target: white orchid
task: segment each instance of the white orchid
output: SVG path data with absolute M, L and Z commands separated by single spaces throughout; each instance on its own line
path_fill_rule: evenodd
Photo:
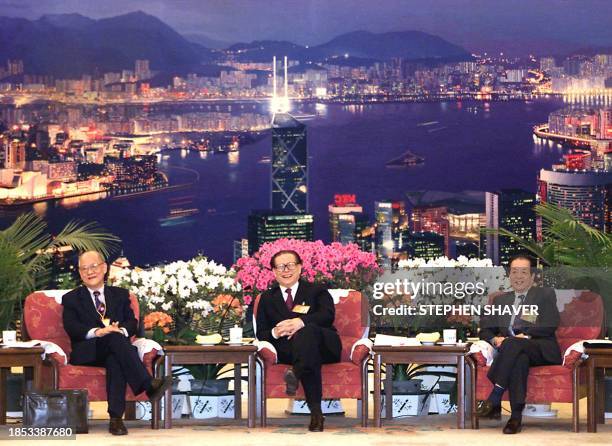
M 138 268 L 121 270 L 112 280 L 113 284 L 125 287 L 135 294 L 149 311 L 164 311 L 173 315 L 185 309 L 190 310 L 180 317 L 188 317 L 194 311 L 205 318 L 214 310 L 210 301 L 220 294 L 235 294 L 241 291 L 241 287 L 235 280 L 235 271 L 202 257 L 198 257 L 188 261 L 178 261 L 144 270 Z

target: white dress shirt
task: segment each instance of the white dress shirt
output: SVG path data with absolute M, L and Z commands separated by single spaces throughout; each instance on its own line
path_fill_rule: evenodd
M 104 304 L 107 309 L 104 293 L 104 286 L 100 287 L 102 288 L 96 290 L 88 288 L 92 302 L 97 311 L 94 293 L 97 290 L 100 294 L 97 299 Z M 100 327 L 95 327 L 91 329 L 87 332 L 86 339 L 91 339 L 96 337 L 95 333 Z M 128 332 L 124 327 L 120 327 L 121 330 L 126 337 L 128 337 Z
M 295 304 L 295 300 L 297 293 L 297 292 L 299 285 L 299 281 L 298 281 L 290 288 L 280 286 L 281 292 L 283 299 L 286 304 L 287 298 L 287 290 L 291 288 L 291 292 L 292 298 Z M 278 339 L 278 336 L 276 336 L 275 331 L 276 330 L 272 329 L 271 334 L 274 339 Z

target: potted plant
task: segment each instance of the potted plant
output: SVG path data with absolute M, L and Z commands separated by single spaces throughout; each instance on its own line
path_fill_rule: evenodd
M 163 312 L 173 320 L 163 342 L 184 343 L 193 343 L 196 335 L 223 332 L 224 329 L 242 320 L 244 303 L 240 284 L 234 280 L 235 272 L 201 256 L 199 256 L 189 261 L 178 261 L 144 270 L 139 268 L 122 270 L 117 273 L 113 279 L 113 283 L 127 288 L 137 296 L 145 312 Z
M 46 222 L 40 217 L 32 213 L 21 214 L 8 228 L 0 231 L 0 330 L 8 329 L 19 316 L 23 299 L 31 292 L 47 286 L 51 272 L 51 260 L 55 251 L 62 247 L 69 246 L 78 251 L 95 250 L 101 252 L 106 258 L 119 245 L 120 239 L 104 231 L 95 223 L 84 223 L 73 221 L 69 223 L 55 236 L 49 234 Z

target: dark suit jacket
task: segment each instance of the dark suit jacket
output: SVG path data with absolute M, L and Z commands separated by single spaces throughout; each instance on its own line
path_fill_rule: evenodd
M 74 365 L 92 363 L 96 360 L 96 338 L 86 339 L 87 332 L 95 327 L 104 328 L 101 318 L 97 312 L 88 289 L 84 286 L 80 286 L 63 296 L 62 300 L 63 310 L 63 322 L 65 330 L 71 339 L 72 349 L 70 356 L 70 362 Z M 119 326 L 126 329 L 130 337 L 136 334 L 138 323 L 131 307 L 128 290 L 111 286 L 104 286 L 104 293 L 106 308 L 106 316 L 112 322 L 119 322 Z
M 277 344 L 270 331 L 282 320 L 298 317 L 303 321 L 305 325 L 313 324 L 323 328 L 323 341 L 326 347 L 340 359 L 341 344 L 339 337 L 333 324 L 335 315 L 335 309 L 332 297 L 325 287 L 300 280 L 298 289 L 294 301 L 294 305 L 305 305 L 310 307 L 307 314 L 301 314 L 290 311 L 286 305 L 278 284 L 261 294 L 256 317 L 257 329 L 257 339 Z
M 556 330 L 559 324 L 560 318 L 556 303 L 556 296 L 552 288 L 531 287 L 522 305 L 534 305 L 538 307 L 538 315 L 534 323 L 521 319 L 519 331 L 531 337 L 534 342 L 540 347 L 543 357 L 551 363 L 561 363 L 561 353 L 555 335 Z M 510 337 L 509 329 L 511 318 L 510 314 L 484 316 L 481 322 L 480 338 L 489 342 L 495 336 Z M 513 306 L 516 294 L 512 291 L 496 297 L 492 305 L 501 306 Z M 516 318 L 521 318 L 520 313 Z

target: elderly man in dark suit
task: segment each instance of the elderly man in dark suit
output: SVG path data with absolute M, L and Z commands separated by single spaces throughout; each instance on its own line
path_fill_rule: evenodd
M 275 274 L 278 284 L 262 294 L 256 317 L 257 339 L 272 343 L 277 351 L 279 362 L 292 365 L 285 375 L 286 391 L 287 395 L 296 395 L 299 380 L 301 381 L 311 415 L 309 431 L 324 431 L 324 419 L 321 408 L 322 388 L 321 365 L 325 363 L 331 363 L 340 361 L 341 347 L 340 338 L 333 326 L 335 311 L 332 297 L 325 288 L 300 280 L 302 265 L 301 257 L 294 251 L 280 251 L 273 256 L 270 265 Z
M 513 291 L 498 296 L 493 303 L 497 308 L 522 308 L 517 314 L 500 314 L 483 319 L 479 338 L 487 341 L 498 351 L 487 377 L 495 385 L 487 400 L 480 404 L 477 410 L 478 417 L 499 419 L 501 415 L 501 400 L 506 388 L 509 392 L 511 416 L 503 430 L 504 434 L 514 434 L 520 432 L 527 387 L 527 380 L 530 367 L 535 366 L 561 364 L 561 354 L 555 335 L 560 320 L 554 289 L 534 287 L 535 274 L 531 266 L 531 259 L 526 256 L 517 256 L 511 260 L 509 276 Z M 525 310 L 537 308 L 534 312 Z
M 130 342 L 130 337 L 137 333 L 137 321 L 131 307 L 128 290 L 104 285 L 107 266 L 101 254 L 92 250 L 79 255 L 79 271 L 83 285 L 66 294 L 62 299 L 64 327 L 71 340 L 72 348 L 69 362 L 74 365 L 86 365 L 106 367 L 106 384 L 108 399 L 108 412 L 110 417 L 109 432 L 114 435 L 124 435 L 128 433 L 122 419 L 126 403 L 125 397 L 126 385 L 129 384 L 135 396 L 145 391 L 150 400 L 158 400 L 171 383 L 171 379 L 153 379 L 144 366 L 138 355 L 137 350 Z

